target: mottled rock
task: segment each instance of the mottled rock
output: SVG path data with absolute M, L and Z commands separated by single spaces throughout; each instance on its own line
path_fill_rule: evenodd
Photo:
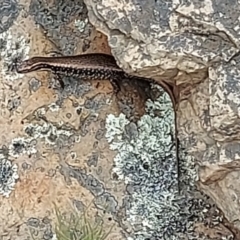
M 130 73 L 153 78 L 159 82 L 163 79 L 178 85 L 180 90 L 180 102 L 178 112 L 178 134 L 182 148 L 181 153 L 185 147 L 188 151 L 188 155 L 194 157 L 193 162 L 199 166 L 199 185 L 202 190 L 214 199 L 217 205 L 236 229 L 240 229 L 237 210 L 239 207 L 237 203 L 240 196 L 238 192 L 239 164 L 239 117 L 240 113 L 239 92 L 239 47 L 240 43 L 239 38 L 240 31 L 239 24 L 239 14 L 240 6 L 237 1 L 218 1 L 214 0 L 208 1 L 139 1 L 123 1 L 85 0 L 88 9 L 88 13 L 91 23 L 108 36 L 108 41 L 113 53 L 120 66 Z M 184 175 L 189 166 L 183 158 L 182 165 L 183 183 L 190 184 Z M 240 234 L 234 230 L 236 238 Z
M 106 231 L 114 224 L 109 240 L 132 239 L 234 239 L 239 237 L 238 206 L 238 130 L 238 107 L 238 61 L 239 43 L 237 26 L 239 7 L 238 2 L 216 1 L 149 1 L 137 0 L 123 1 L 85 0 L 87 9 L 82 0 L 67 1 L 25 0 L 20 1 L 6 0 L 0 7 L 0 47 L 1 51 L 0 102 L 1 137 L 0 142 L 0 191 L 1 197 L 0 235 L 10 239 L 28 239 L 30 233 L 37 239 L 56 239 L 55 224 L 57 217 L 53 207 L 58 206 L 66 217 L 71 216 L 71 211 L 80 215 L 88 208 L 91 221 L 102 222 Z M 126 79 L 121 79 L 120 92 L 115 95 L 109 81 L 86 81 L 72 77 L 61 76 L 66 88 L 60 89 L 56 76 L 45 72 L 35 72 L 24 75 L 15 73 L 16 62 L 36 55 L 61 54 L 77 54 L 88 52 L 112 52 L 120 66 L 130 73 L 178 84 L 181 94 L 177 115 L 180 144 L 180 178 L 178 182 L 175 130 L 175 116 L 169 96 L 159 86 L 145 82 L 130 82 Z M 205 193 L 199 192 L 198 185 Z

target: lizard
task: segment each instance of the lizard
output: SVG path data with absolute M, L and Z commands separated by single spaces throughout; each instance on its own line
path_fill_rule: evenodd
M 175 141 L 176 151 L 177 165 L 178 187 L 178 192 L 180 192 L 179 181 L 179 155 L 178 150 L 179 146 L 178 142 L 177 119 L 178 97 L 178 90 L 176 86 L 168 83 L 164 81 L 159 82 L 154 80 L 154 79 L 132 75 L 127 73 L 121 68 L 118 65 L 115 59 L 112 55 L 103 53 L 87 53 L 89 54 L 84 54 L 69 56 L 40 57 L 40 56 L 33 57 L 23 61 L 16 66 L 16 71 L 21 74 L 35 71 L 40 70 L 45 70 L 50 71 L 56 74 L 63 74 L 69 76 L 76 76 L 82 79 L 87 80 L 109 80 L 116 92 L 119 91 L 119 87 L 116 81 L 122 78 L 147 81 L 158 84 L 165 90 L 170 97 L 174 108 L 175 118 Z M 60 86 L 64 88 L 64 83 L 59 78 Z

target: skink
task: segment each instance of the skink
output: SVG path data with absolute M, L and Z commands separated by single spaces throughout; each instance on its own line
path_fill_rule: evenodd
M 114 88 L 117 88 L 115 80 L 119 80 L 122 78 L 138 80 L 142 80 L 152 82 L 159 84 L 169 95 L 173 104 L 174 108 L 175 116 L 175 133 L 177 165 L 178 165 L 177 174 L 179 179 L 179 163 L 178 149 L 179 145 L 177 135 L 178 137 L 177 126 L 177 111 L 178 95 L 175 86 L 165 82 L 164 81 L 160 82 L 155 81 L 149 78 L 140 77 L 128 74 L 121 69 L 117 64 L 113 56 L 107 54 L 99 53 L 93 53 L 89 54 L 85 54 L 72 56 L 42 57 L 34 57 L 24 61 L 20 63 L 17 67 L 17 73 L 27 73 L 38 70 L 49 70 L 54 73 L 58 73 L 70 76 L 77 76 L 82 79 L 89 80 L 109 80 L 112 84 Z M 178 192 L 179 190 L 179 181 L 178 179 Z M 61 83 L 62 87 L 63 85 L 62 81 Z

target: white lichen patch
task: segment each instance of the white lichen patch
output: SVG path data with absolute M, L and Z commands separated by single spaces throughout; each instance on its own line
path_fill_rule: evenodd
M 52 124 L 44 123 L 43 125 L 29 124 L 25 129 L 26 134 L 28 134 L 28 137 L 20 137 L 14 138 L 8 147 L 8 155 L 13 158 L 17 158 L 25 154 L 32 155 L 37 153 L 37 147 L 36 149 L 37 139 L 39 138 L 44 140 L 46 144 L 52 145 L 56 145 L 61 144 L 67 142 L 68 138 L 74 134 L 69 130 L 65 130 L 58 128 Z M 7 160 L 5 155 L 0 152 L 0 194 L 4 195 L 4 196 L 8 197 L 13 189 L 16 181 L 19 177 L 17 173 L 17 165 L 10 162 L 12 161 Z
M 9 155 L 16 158 L 20 156 L 21 155 L 25 154 L 30 155 L 35 154 L 37 151 L 35 147 L 35 143 L 32 138 L 29 139 L 21 137 L 17 137 L 19 138 L 12 139 L 12 141 L 9 145 L 8 150 L 9 148 Z
M 55 103 L 53 103 L 49 105 L 49 110 L 52 112 L 59 112 L 60 108 L 60 106 Z
M 5 79 L 12 81 L 18 79 L 21 75 L 11 70 L 13 70 L 16 63 L 15 61 L 20 58 L 27 56 L 30 50 L 29 41 L 19 34 L 18 36 L 13 35 L 11 31 L 7 31 L 0 34 L 0 53 L 2 68 L 1 67 L 1 72 Z
M 30 155 L 36 154 L 37 152 L 36 144 L 38 139 L 42 139 L 47 145 L 55 145 L 58 143 L 62 144 L 60 143 L 67 141 L 67 139 L 73 135 L 74 133 L 69 130 L 67 130 L 61 129 L 57 127 L 50 123 L 45 122 L 41 125 L 35 124 L 30 124 L 25 127 L 24 130 L 28 136 L 26 137 L 19 137 L 12 139 L 12 141 L 9 145 L 8 147 L 9 151 L 9 156 L 16 158 L 20 156 L 25 154 Z
M 110 147 L 112 150 L 116 150 L 120 148 L 119 144 L 121 144 L 123 143 L 122 139 L 122 135 L 124 128 L 129 122 L 124 114 L 120 114 L 120 116 L 119 117 L 115 117 L 113 114 L 109 114 L 106 120 L 106 126 L 107 130 L 105 135 L 108 141 L 109 142 L 111 143 Z M 118 141 L 113 141 L 114 139 L 118 139 Z
M 129 122 L 122 113 L 118 118 L 110 114 L 106 121 L 106 137 L 112 150 L 117 150 L 117 154 L 114 160 L 115 164 L 113 171 L 118 175 L 119 179 L 123 180 L 132 187 L 133 191 L 131 195 L 132 200 L 130 209 L 127 210 L 127 220 L 134 226 L 141 224 L 141 230 L 136 233 L 136 239 L 143 239 L 156 232 L 161 232 L 167 225 L 171 225 L 171 221 L 161 220 L 165 214 L 167 216 L 170 211 L 172 216 L 177 216 L 179 208 L 174 202 L 177 189 L 177 167 L 175 137 L 175 128 L 174 113 L 171 101 L 168 95 L 159 86 L 158 88 L 162 95 L 154 102 L 148 100 L 146 104 L 146 113 L 137 124 L 137 134 L 129 136 L 127 129 Z
M 84 32 L 86 27 L 88 23 L 88 19 L 87 18 L 84 20 L 75 20 L 75 26 L 82 34 Z
M 119 177 L 124 176 L 125 180 L 131 175 L 127 176 L 122 172 L 124 166 L 129 163 L 129 154 L 136 156 L 135 158 L 131 158 L 131 163 L 139 164 L 139 161 L 150 164 L 152 164 L 154 159 L 160 162 L 162 161 L 166 161 L 166 154 L 172 154 L 170 158 L 174 161 L 176 151 L 174 146 L 175 144 L 174 140 L 175 136 L 174 112 L 172 109 L 172 104 L 167 94 L 165 93 L 160 96 L 155 102 L 148 100 L 146 108 L 147 114 L 142 117 L 138 124 L 138 134 L 135 139 L 133 138 L 127 138 L 127 142 L 124 135 L 125 129 L 129 122 L 122 113 L 118 118 L 110 114 L 106 121 L 106 137 L 112 150 L 117 150 L 118 153 L 115 159 L 116 167 L 112 170 L 119 174 Z M 155 117 L 154 115 L 155 110 L 161 112 L 161 117 Z M 173 164 L 172 168 L 176 168 L 176 164 Z M 164 101 L 164 106 L 160 103 Z M 171 167 L 172 163 L 168 166 Z
M 59 128 L 50 123 L 49 123 L 46 122 L 41 125 L 36 124 L 32 124 L 32 123 L 25 127 L 25 131 L 30 137 L 34 139 L 39 139 L 37 138 L 43 139 L 46 143 L 47 144 L 52 145 L 56 145 L 56 143 L 60 141 L 63 142 L 65 138 L 66 140 L 74 134 L 71 130 L 67 130 Z
M 177 192 L 178 188 L 177 163 L 175 136 L 175 113 L 170 99 L 166 92 L 158 86 L 152 86 L 157 88 L 161 94 L 154 102 L 149 99 L 146 103 L 146 113 L 136 124 L 132 123 L 122 114 L 117 117 L 111 114 L 107 117 L 106 124 L 106 137 L 110 145 L 111 149 L 117 152 L 114 162 L 113 172 L 118 176 L 118 179 L 124 181 L 127 186 L 125 194 L 128 204 L 123 206 L 126 211 L 125 222 L 131 225 L 132 231 L 129 235 L 129 240 L 162 239 L 170 240 L 185 239 L 186 235 L 190 239 L 196 239 L 195 226 L 197 222 L 204 222 L 208 215 L 214 212 L 207 201 L 207 197 L 198 193 L 197 197 L 193 194 L 196 190 L 195 183 L 197 176 L 194 160 L 191 156 L 186 155 L 184 150 L 180 151 L 180 187 L 181 193 Z M 205 239 L 205 236 L 200 236 L 197 239 Z
M 0 194 L 8 198 L 10 194 L 14 189 L 15 184 L 19 177 L 17 172 L 18 168 L 16 164 L 12 164 L 12 162 L 4 158 L 0 159 Z

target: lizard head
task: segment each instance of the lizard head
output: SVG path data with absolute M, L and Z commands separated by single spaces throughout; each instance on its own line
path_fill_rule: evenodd
M 30 72 L 35 71 L 43 67 L 44 67 L 44 62 L 41 61 L 41 57 L 33 57 L 35 58 L 31 58 L 21 62 L 16 66 L 16 71 L 19 73 L 26 73 Z

